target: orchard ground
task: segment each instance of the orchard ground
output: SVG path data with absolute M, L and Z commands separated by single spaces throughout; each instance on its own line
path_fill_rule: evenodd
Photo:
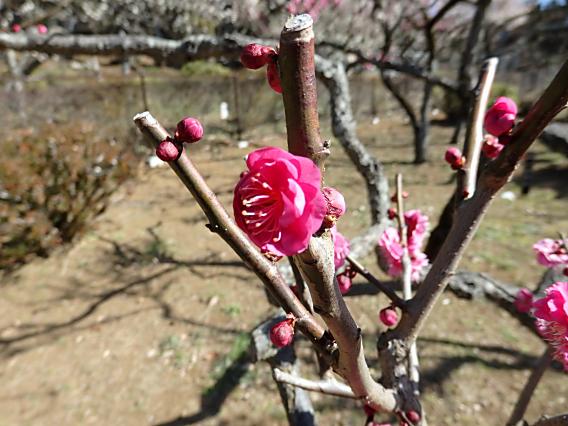
M 47 259 L 37 259 L 2 278 L 0 305 L 0 425 L 103 424 L 140 425 L 236 425 L 283 425 L 287 422 L 267 363 L 250 364 L 248 354 L 250 330 L 276 310 L 267 303 L 262 285 L 220 238 L 206 230 L 204 217 L 187 191 L 167 167 L 152 169 L 142 164 L 137 175 L 115 194 L 108 209 L 97 218 L 90 231 L 70 246 L 60 248 Z M 431 425 L 504 425 L 532 366 L 546 346 L 507 314 L 487 302 L 461 300 L 448 293 L 436 308 L 418 342 L 423 382 L 423 403 Z M 517 181 L 506 186 L 515 199 L 496 198 L 459 268 L 487 273 L 507 283 L 533 288 L 544 271 L 536 262 L 530 246 L 537 240 L 568 229 L 566 190 L 568 171 L 566 161 L 537 143 L 532 150 L 536 156 L 533 186 L 528 196 L 521 196 Z M 233 188 L 244 165 L 243 156 L 255 147 L 285 144 L 283 120 L 245 125 L 246 149 L 238 149 L 235 139 L 219 131 L 235 124 L 218 122 L 218 100 L 196 96 L 177 101 L 170 94 L 156 95 L 167 82 L 154 85 L 150 79 L 149 100 L 152 113 L 170 127 L 185 114 L 201 117 L 207 136 L 190 150 L 190 155 L 225 205 L 230 210 Z M 363 112 L 358 113 L 360 137 L 385 165 L 389 178 L 402 171 L 409 196 L 406 207 L 423 209 L 434 226 L 442 207 L 453 190 L 452 171 L 442 160 L 452 128 L 433 126 L 429 164 L 412 165 L 411 132 L 400 115 L 379 108 L 379 122 Z M 48 68 L 35 89 L 32 105 L 53 102 L 69 109 L 61 120 L 85 119 L 84 110 L 106 132 L 130 128 L 132 116 L 141 109 L 136 87 L 112 94 L 121 84 L 118 77 L 100 83 L 68 88 L 65 99 L 53 99 Z M 346 197 L 349 212 L 339 222 L 338 229 L 350 238 L 362 233 L 370 223 L 363 181 L 334 139 L 325 182 L 339 189 Z M 562 413 L 568 404 L 568 382 L 566 374 L 550 368 L 543 378 L 529 407 L 527 418 L 534 421 L 541 413 Z M 387 303 L 381 295 L 348 295 L 347 302 L 364 335 L 367 359 L 372 367 L 377 367 L 375 340 L 380 328 L 377 311 Z M 363 424 L 364 414 L 359 403 L 313 393 L 312 400 L 322 424 L 342 425 Z M 315 378 L 314 357 L 308 343 L 298 336 L 303 375 Z M 265 107 L 252 110 L 245 90 L 242 107 L 250 116 L 265 114 Z M 136 131 L 119 133 L 125 144 L 141 144 Z M 369 287 L 357 276 L 352 293 L 363 294 Z M 370 255 L 363 262 L 380 277 L 384 277 Z M 322 118 L 322 136 L 331 137 L 328 118 Z M 278 97 L 267 88 L 260 96 L 278 102 Z M 134 93 L 126 104 L 124 93 Z M 25 122 L 14 117 L 14 127 Z M 355 97 L 356 109 L 364 102 Z

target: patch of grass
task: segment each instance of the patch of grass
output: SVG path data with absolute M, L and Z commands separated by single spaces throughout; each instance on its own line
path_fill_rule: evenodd
M 223 313 L 231 317 L 236 317 L 240 315 L 241 311 L 240 305 L 236 304 L 231 304 L 222 308 Z
M 228 368 L 240 358 L 247 353 L 250 345 L 250 335 L 247 333 L 240 333 L 235 339 L 231 348 L 227 354 L 216 361 L 211 370 L 210 377 L 215 381 L 220 379 L 225 373 Z

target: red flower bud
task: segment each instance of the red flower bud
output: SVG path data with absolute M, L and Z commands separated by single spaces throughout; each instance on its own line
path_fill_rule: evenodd
M 274 91 L 280 94 L 282 93 L 280 78 L 277 61 L 275 57 L 271 57 L 268 61 L 267 72 L 267 79 L 270 86 Z
M 47 26 L 43 24 L 38 24 L 36 28 L 38 33 L 41 34 L 47 34 L 48 30 Z
M 241 53 L 240 58 L 241 63 L 248 69 L 258 69 L 262 67 L 267 64 L 268 60 L 271 56 L 276 55 L 276 51 L 271 47 L 253 43 L 244 47 Z
M 179 142 L 193 143 L 199 141 L 203 136 L 203 128 L 200 122 L 195 118 L 190 117 L 186 117 L 178 123 L 176 128 L 175 135 L 175 140 Z
M 167 162 L 173 161 L 177 159 L 181 152 L 180 148 L 175 142 L 168 138 L 164 140 L 157 146 L 156 150 L 156 154 L 162 161 Z
M 294 335 L 293 320 L 289 318 L 280 322 L 279 322 L 272 327 L 270 333 L 270 337 L 271 341 L 276 347 L 281 348 L 286 346 L 292 343 Z
M 373 415 L 376 413 L 375 409 L 373 409 L 370 405 L 366 404 L 363 407 L 363 409 L 367 417 L 375 416 Z
M 383 309 L 382 309 L 379 314 L 379 318 L 382 323 L 388 327 L 391 327 L 395 325 L 398 321 L 398 315 L 395 309 L 391 306 L 388 307 Z
M 463 168 L 465 162 L 465 158 L 459 149 L 454 147 L 451 147 L 446 150 L 445 157 L 444 157 L 446 162 L 449 163 L 453 170 L 457 170 Z
M 482 151 L 485 156 L 491 159 L 497 158 L 505 146 L 499 142 L 499 138 L 491 135 L 486 135 L 482 148 Z
M 406 415 L 409 421 L 410 421 L 414 424 L 419 422 L 421 418 L 418 412 L 417 412 L 413 410 L 410 410 L 406 412 Z
M 505 97 L 499 97 L 487 112 L 484 121 L 484 127 L 489 133 L 495 136 L 500 136 L 510 131 L 514 124 L 517 113 L 517 107 L 515 103 L 512 99 Z
M 22 26 L 19 24 L 13 24 L 11 27 L 12 32 L 17 33 L 21 31 L 22 30 Z
M 389 208 L 388 211 L 388 218 L 391 220 L 393 220 L 397 215 L 396 209 L 392 208 Z
M 337 276 L 337 278 L 339 289 L 342 295 L 346 294 L 350 289 L 352 285 L 352 278 L 351 278 L 349 273 L 342 273 Z

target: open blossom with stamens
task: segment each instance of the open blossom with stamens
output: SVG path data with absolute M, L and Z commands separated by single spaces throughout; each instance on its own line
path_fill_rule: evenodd
M 428 226 L 428 219 L 426 215 L 422 214 L 420 210 L 414 209 L 416 210 L 410 210 L 404 213 L 404 217 L 407 228 L 408 247 L 411 253 L 419 251 L 424 241 Z
M 568 282 L 556 282 L 546 290 L 544 297 L 533 302 L 534 315 L 537 319 L 536 324 L 540 334 L 551 346 L 554 352 L 554 357 L 563 364 L 565 370 L 568 372 Z
M 343 266 L 345 262 L 346 258 L 349 254 L 350 250 L 350 246 L 349 241 L 334 227 L 331 228 L 331 233 L 334 245 L 334 264 L 336 270 Z
M 293 155 L 279 148 L 268 147 L 255 150 L 247 156 L 246 162 L 248 170 L 243 173 L 234 190 L 233 210 L 238 225 L 256 245 L 266 252 L 281 256 L 293 255 L 303 251 L 307 246 L 310 238 L 320 227 L 326 212 L 326 202 L 320 190 L 321 174 L 316 165 L 308 158 Z
M 537 256 L 538 263 L 547 267 L 553 267 L 559 265 L 568 265 L 568 250 L 565 244 L 562 240 L 556 240 L 547 238 L 539 241 L 532 246 Z

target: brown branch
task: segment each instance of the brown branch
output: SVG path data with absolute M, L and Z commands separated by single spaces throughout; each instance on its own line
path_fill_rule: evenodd
M 566 61 L 554 79 L 537 102 L 533 106 L 525 119 L 513 132 L 510 143 L 506 146 L 501 155 L 484 169 L 479 180 L 479 188 L 471 199 L 464 201 L 456 212 L 456 217 L 449 234 L 435 259 L 429 272 L 418 289 L 415 296 L 408 304 L 410 315 L 405 315 L 394 331 L 395 336 L 404 338 L 409 342 L 414 341 L 436 302 L 446 287 L 449 278 L 454 272 L 466 248 L 473 236 L 484 214 L 498 190 L 504 186 L 510 178 L 522 156 L 550 121 L 568 104 L 568 61 Z
M 314 343 L 319 345 L 320 349 L 330 344 L 328 337 L 324 330 L 297 298 L 278 272 L 277 267 L 260 253 L 231 219 L 215 195 L 191 161 L 184 150 L 178 160 L 168 163 L 186 187 L 190 191 L 209 220 L 208 228 L 212 231 L 219 234 L 251 268 L 286 312 L 294 314 L 297 319 L 298 328 Z M 167 132 L 148 111 L 135 116 L 134 121 L 140 130 L 155 146 L 169 136 Z
M 349 254 L 346 259 L 354 270 L 361 275 L 382 292 L 390 299 L 393 304 L 403 310 L 405 309 L 405 301 L 390 287 L 384 283 L 379 280 L 371 273 L 360 263 Z
M 328 146 L 324 145 L 320 135 L 319 118 L 317 106 L 317 97 L 314 55 L 314 38 L 312 17 L 305 14 L 291 18 L 287 21 L 281 34 L 279 56 L 279 64 L 286 121 L 288 144 L 289 151 L 294 154 L 310 158 L 323 170 L 325 160 L 329 154 Z
M 535 423 L 534 422 L 533 426 L 567 426 L 568 424 L 568 413 L 552 417 L 544 416 Z
M 552 352 L 550 348 L 547 348 L 541 357 L 528 378 L 510 417 L 507 423 L 507 426 L 516 426 L 523 418 L 531 398 L 544 373 L 549 366 L 552 360 Z
M 464 169 L 465 175 L 460 173 L 458 177 L 458 195 L 464 199 L 468 199 L 472 197 L 475 191 L 478 174 L 478 170 L 483 140 L 483 125 L 487 103 L 495 75 L 498 63 L 498 58 L 490 58 L 483 63 L 480 73 L 478 84 L 475 90 L 475 96 L 471 113 L 471 117 L 469 121 L 464 144 L 464 154 L 466 158 L 466 164 Z
M 337 342 L 339 355 L 336 361 L 335 370 L 346 380 L 356 396 L 363 399 L 374 408 L 392 412 L 397 406 L 398 397 L 395 390 L 385 388 L 372 378 L 364 355 L 361 332 L 348 309 L 338 287 L 333 260 L 333 244 L 329 230 L 320 235 L 312 237 L 306 250 L 294 256 L 294 260 L 311 292 L 315 312 L 320 314 Z M 281 35 L 279 62 L 288 134 L 289 151 L 293 154 L 307 156 L 323 169 L 323 164 L 329 152 L 322 142 L 319 133 L 314 56 L 314 39 L 312 27 L 312 19 L 307 15 L 299 15 L 290 19 L 286 24 Z
M 310 391 L 318 392 L 324 394 L 346 398 L 356 399 L 357 398 L 349 386 L 343 384 L 343 383 L 326 380 L 315 381 L 307 379 L 287 373 L 277 368 L 273 370 L 274 379 L 278 382 L 284 383 Z

